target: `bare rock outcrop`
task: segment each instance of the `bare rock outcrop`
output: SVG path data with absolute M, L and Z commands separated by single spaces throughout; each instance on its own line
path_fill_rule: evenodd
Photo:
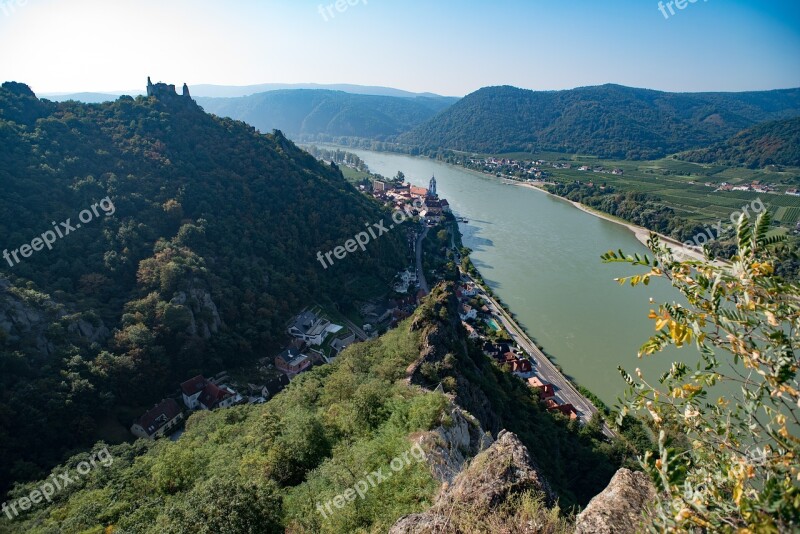
M 646 531 L 643 513 L 656 496 L 656 490 L 649 478 L 643 473 L 635 472 L 622 468 L 616 473 L 605 490 L 591 500 L 586 509 L 577 516 L 576 523 L 576 534 L 631 534 Z
M 493 441 L 490 434 L 483 430 L 476 418 L 456 405 L 452 404 L 447 415 L 449 423 L 440 426 L 432 431 L 425 434 L 419 441 L 426 453 L 433 475 L 441 482 L 450 484 L 461 471 L 468 459 L 474 457 L 491 446 Z
M 210 293 L 204 289 L 192 287 L 187 292 L 183 291 L 178 292 L 170 302 L 175 305 L 183 306 L 188 310 L 190 317 L 190 323 L 187 329 L 187 333 L 193 336 L 197 336 L 207 340 L 211 338 L 212 334 L 216 334 L 222 325 L 222 321 L 217 308 Z
M 488 513 L 505 503 L 512 496 L 530 490 L 544 493 L 551 501 L 553 497 L 551 489 L 533 461 L 527 449 L 513 433 L 502 431 L 493 445 L 477 456 L 455 479 L 451 485 L 446 485 L 433 507 L 426 513 L 404 516 L 389 530 L 390 534 L 424 534 L 436 532 L 449 532 L 449 520 L 452 510 L 456 508 L 484 510 Z
M 81 313 L 70 313 L 66 306 L 53 300 L 50 296 L 30 289 L 13 286 L 8 279 L 0 277 L 0 337 L 16 349 L 24 349 L 43 356 L 51 356 L 56 352 L 57 344 L 48 332 L 54 323 L 60 323 L 73 336 L 70 341 L 80 343 L 91 343 L 100 342 L 111 334 L 100 320 Z

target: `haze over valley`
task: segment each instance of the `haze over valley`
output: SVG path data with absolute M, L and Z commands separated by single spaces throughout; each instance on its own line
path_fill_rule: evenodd
M 793 2 L 575 2 L 505 0 L 471 3 L 177 1 L 5 0 L 0 6 L 0 301 L 0 533 L 483 533 L 796 532 L 800 529 L 798 335 L 800 323 L 800 11 Z

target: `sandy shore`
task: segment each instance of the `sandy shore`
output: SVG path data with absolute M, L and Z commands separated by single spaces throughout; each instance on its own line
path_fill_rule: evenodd
M 571 204 L 578 209 L 584 212 L 594 216 L 625 227 L 633 233 L 637 240 L 646 246 L 650 235 L 652 232 L 646 228 L 622 221 L 607 214 L 590 208 L 581 204 L 550 193 L 538 185 L 513 181 L 507 182 L 518 186 L 530 188 L 549 195 Z M 703 260 L 704 256 L 702 252 L 687 247 L 673 238 L 660 234 L 656 234 L 666 243 L 670 246 L 677 259 L 682 260 Z

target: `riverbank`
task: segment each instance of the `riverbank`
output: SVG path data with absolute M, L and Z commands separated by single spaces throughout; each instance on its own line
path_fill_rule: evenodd
M 426 187 L 431 176 L 435 174 L 439 195 L 448 198 L 452 212 L 469 220 L 459 225 L 463 245 L 471 250 L 469 258 L 490 290 L 511 311 L 521 328 L 527 327 L 535 344 L 546 349 L 547 354 L 576 383 L 587 387 L 608 406 L 615 406 L 627 386 L 617 369 L 638 367 L 656 376 L 668 370 L 662 360 L 654 358 L 641 361 L 637 358 L 638 347 L 652 334 L 652 321 L 646 317 L 652 306 L 649 301 L 668 302 L 675 298 L 670 284 L 652 284 L 635 292 L 623 289 L 613 280 L 627 271 L 617 265 L 605 265 L 599 257 L 610 249 L 640 252 L 642 246 L 630 230 L 617 224 L 598 223 L 586 213 L 537 192 L 512 187 L 497 177 L 426 158 L 360 150 L 354 151 L 375 173 L 393 177 L 400 169 L 414 185 Z
M 656 233 L 662 241 L 668 244 L 675 254 L 676 258 L 680 260 L 704 260 L 703 253 L 688 247 L 673 238 L 654 232 L 645 228 L 628 222 L 600 211 L 590 208 L 578 202 L 569 200 L 554 194 L 548 191 L 536 183 L 526 183 L 514 181 L 507 181 L 511 184 L 536 190 L 568 203 L 586 213 L 624 227 L 631 231 L 639 242 L 646 247 L 651 233 Z

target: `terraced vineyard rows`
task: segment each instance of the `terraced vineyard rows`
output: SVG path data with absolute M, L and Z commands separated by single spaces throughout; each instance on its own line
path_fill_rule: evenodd
M 548 169 L 554 180 L 561 182 L 581 181 L 613 186 L 619 191 L 634 191 L 655 195 L 682 216 L 704 223 L 714 222 L 721 219 L 729 219 L 732 214 L 759 198 L 772 211 L 776 221 L 784 225 L 794 226 L 798 220 L 795 208 L 800 208 L 800 197 L 792 196 L 781 193 L 761 193 L 745 191 L 715 192 L 719 184 L 726 181 L 733 184 L 748 183 L 758 180 L 762 183 L 789 183 L 800 182 L 800 170 L 794 168 L 779 172 L 706 166 L 667 159 L 663 160 L 642 162 L 603 161 L 595 159 L 575 157 L 569 160 L 572 165 L 572 169 Z M 578 171 L 577 167 L 584 164 L 594 167 L 602 166 L 607 169 L 621 168 L 626 172 L 623 176 L 601 173 Z
M 781 207 L 776 210 L 775 218 L 783 224 L 788 225 L 796 225 L 800 219 L 800 207 Z

